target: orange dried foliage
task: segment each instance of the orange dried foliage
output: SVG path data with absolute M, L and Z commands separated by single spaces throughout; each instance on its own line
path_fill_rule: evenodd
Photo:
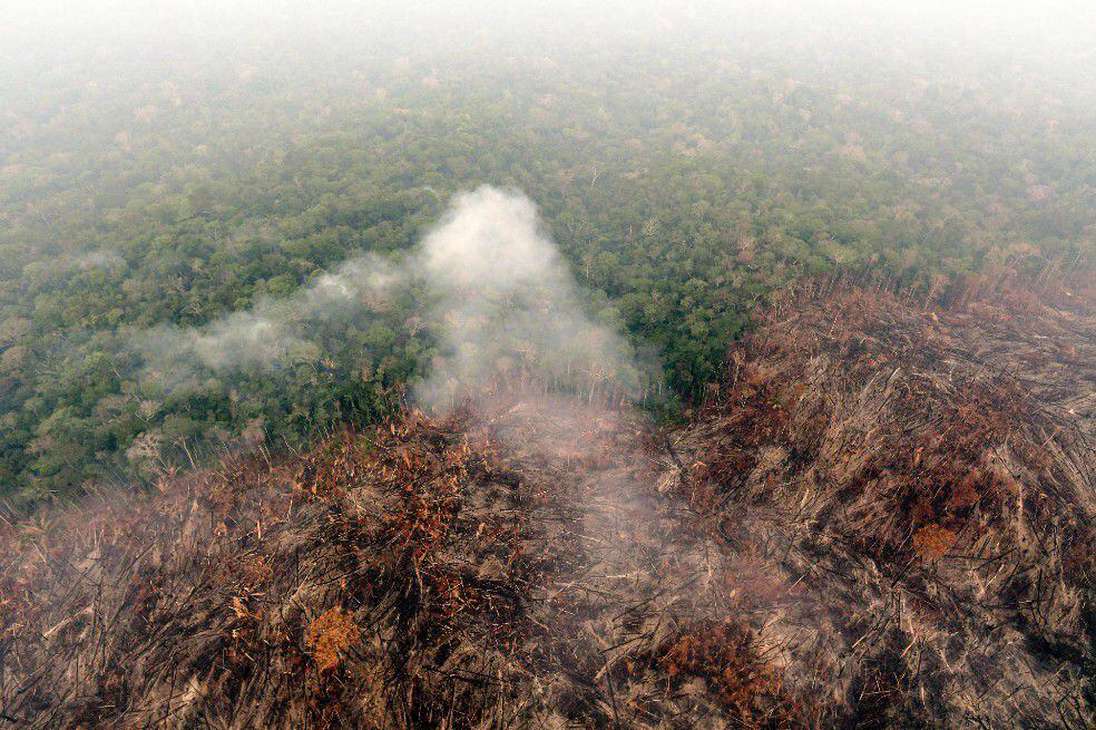
M 338 666 L 341 654 L 358 640 L 359 628 L 349 613 L 338 607 L 330 609 L 311 622 L 307 633 L 306 642 L 318 667 L 321 672 L 331 671 Z
M 929 524 L 917 530 L 913 537 L 914 550 L 925 560 L 935 560 L 945 556 L 957 540 L 957 535 L 953 531 L 936 524 Z

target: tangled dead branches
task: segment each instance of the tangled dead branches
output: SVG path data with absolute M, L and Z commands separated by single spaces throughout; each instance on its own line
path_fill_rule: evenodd
M 689 427 L 658 433 L 635 414 L 543 394 L 498 394 L 440 420 L 412 412 L 372 430 L 339 434 L 300 455 L 227 457 L 222 467 L 165 480 L 157 495 L 107 497 L 3 527 L 0 577 L 0 722 L 29 727 L 748 727 L 950 725 L 1082 727 L 1093 720 L 1093 559 L 1094 316 L 1079 296 L 976 282 L 930 301 L 828 280 L 789 290 L 767 310 L 754 334 L 731 352 L 726 381 Z

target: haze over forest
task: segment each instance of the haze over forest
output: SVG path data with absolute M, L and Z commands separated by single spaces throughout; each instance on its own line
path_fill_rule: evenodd
M 243 435 L 297 443 L 345 418 L 368 422 L 391 409 L 401 386 L 424 376 L 439 344 L 431 327 L 408 327 L 416 297 L 383 311 L 323 322 L 296 361 L 196 372 L 178 351 L 189 387 L 167 387 L 177 376 L 156 376 L 145 345 L 166 328 L 200 328 L 288 297 L 356 256 L 386 257 L 411 247 L 439 218 L 454 194 L 488 184 L 519 191 L 533 201 L 579 284 L 587 314 L 629 337 L 630 347 L 663 371 L 641 389 L 647 406 L 669 415 L 700 395 L 763 293 L 802 274 L 871 266 L 911 283 L 991 265 L 1090 261 L 1092 252 L 1096 95 L 1093 12 L 1084 5 L 976 3 L 958 10 L 945 3 L 803 3 L 775 13 L 764 3 L 350 3 L 117 2 L 9 4 L 0 25 L 0 96 L 5 130 L 0 140 L 0 349 L 0 489 L 17 503 L 78 494 L 86 483 L 144 478 L 235 442 Z

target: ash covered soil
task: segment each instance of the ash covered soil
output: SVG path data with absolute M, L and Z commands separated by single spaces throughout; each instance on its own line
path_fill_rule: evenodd
M 212 469 L 162 479 L 152 495 L 136 498 L 102 494 L 81 505 L 5 525 L 0 560 L 0 722 L 22 727 L 700 727 L 893 726 L 1084 727 L 1095 721 L 1096 537 L 1096 314 L 1091 290 L 1002 278 L 971 281 L 922 297 L 834 280 L 810 282 L 785 291 L 759 316 L 755 330 L 729 352 L 726 378 L 684 427 L 660 430 L 629 409 L 528 391 L 496 392 L 442 418 L 411 413 L 370 431 L 341 433 L 303 454 L 237 456 Z

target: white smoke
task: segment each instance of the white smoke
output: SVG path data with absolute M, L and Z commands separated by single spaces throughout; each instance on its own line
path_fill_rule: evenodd
M 250 310 L 233 313 L 199 328 L 161 328 L 142 334 L 139 346 L 148 364 L 146 375 L 155 374 L 162 382 L 174 385 L 192 378 L 201 367 L 214 372 L 261 371 L 325 357 L 322 345 L 309 335 L 318 325 L 343 317 L 361 317 L 388 311 L 397 295 L 418 292 L 417 312 L 437 339 L 438 351 L 414 389 L 418 401 L 428 407 L 444 407 L 484 389 L 514 385 L 579 392 L 588 395 L 633 395 L 640 376 L 627 343 L 608 326 L 593 319 L 584 309 L 578 288 L 558 250 L 544 230 L 534 204 L 524 195 L 487 186 L 456 196 L 444 218 L 409 253 L 393 261 L 369 254 L 352 258 L 286 300 L 263 299 Z
M 442 350 L 427 380 L 416 388 L 421 400 L 437 405 L 447 402 L 463 390 L 479 390 L 498 380 L 518 380 L 529 386 L 531 379 L 550 387 L 596 389 L 605 383 L 626 391 L 634 387 L 637 375 L 626 343 L 608 327 L 591 319 L 583 309 L 575 282 L 552 240 L 544 233 L 534 204 L 522 195 L 487 187 L 458 196 L 439 226 L 424 239 L 413 261 L 426 278 L 429 290 L 437 296 L 431 320 L 437 323 Z
M 147 366 L 144 372 L 145 380 L 168 389 L 180 388 L 195 380 L 203 369 L 217 373 L 240 371 L 261 373 L 298 362 L 315 362 L 323 356 L 322 348 L 308 334 L 316 323 L 341 316 L 358 315 L 372 308 L 378 309 L 389 288 L 401 281 L 403 274 L 379 257 L 363 255 L 343 263 L 336 272 L 322 275 L 311 285 L 287 299 L 262 298 L 251 310 L 234 312 L 198 328 L 161 327 L 142 333 L 137 339 L 137 349 L 144 355 Z

